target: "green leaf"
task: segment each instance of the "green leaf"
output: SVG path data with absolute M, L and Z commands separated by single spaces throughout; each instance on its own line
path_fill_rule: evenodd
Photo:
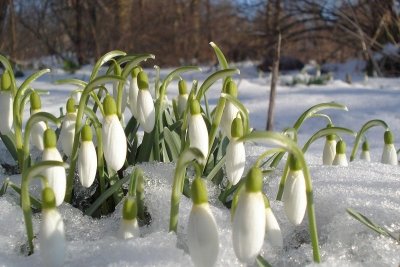
M 308 149 L 311 144 L 318 139 L 322 137 L 324 137 L 328 135 L 349 134 L 350 135 L 356 136 L 356 133 L 351 130 L 347 128 L 339 127 L 328 127 L 323 129 L 322 129 L 313 134 L 310 138 L 304 145 L 302 149 L 303 153 L 305 153 Z
M 224 55 L 220 49 L 214 42 L 211 42 L 209 43 L 212 47 L 213 48 L 218 60 L 219 64 L 222 70 L 223 69 L 228 69 L 229 67 L 228 63 Z
M 50 72 L 50 69 L 44 69 L 34 73 L 27 78 L 21 85 L 18 90 L 21 91 L 22 96 L 24 92 L 27 88 L 28 88 L 29 84 L 36 80 L 37 79 L 45 74 Z
M 87 82 L 77 79 L 62 79 L 60 80 L 55 81 L 55 84 L 69 84 L 84 88 L 85 86 L 86 88 Z
M 104 55 L 98 60 L 93 68 L 92 73 L 89 80 L 91 81 L 95 79 L 99 71 L 99 70 L 102 66 L 103 65 L 110 60 L 116 57 L 123 56 L 127 55 L 126 54 L 126 53 L 122 51 L 115 50 L 109 52 Z
M 227 78 L 225 77 L 231 76 L 236 74 L 240 74 L 240 71 L 237 69 L 225 69 L 216 72 L 211 75 L 204 81 L 200 87 L 198 92 L 196 96 L 196 99 L 200 102 L 202 97 L 203 97 L 206 92 L 217 80 Z
M 172 159 L 175 162 L 177 162 L 181 148 L 179 136 L 175 132 L 171 132 L 167 127 L 164 127 L 164 138 L 168 147 L 169 148 L 171 153 Z
M 272 267 L 272 265 L 268 263 L 268 261 L 260 255 L 258 255 L 256 259 L 256 262 L 259 267 Z
M 221 169 L 223 167 L 226 160 L 226 156 L 223 156 L 213 168 L 208 174 L 206 178 L 206 180 L 212 180 L 215 176 Z
M 19 160 L 18 159 L 18 155 L 15 143 L 13 139 L 6 135 L 4 135 L 0 133 L 0 137 L 2 140 L 7 149 L 15 161 Z

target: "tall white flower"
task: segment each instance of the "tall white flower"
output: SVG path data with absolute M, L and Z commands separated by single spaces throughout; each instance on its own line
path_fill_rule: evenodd
M 295 225 L 300 225 L 304 217 L 307 205 L 306 188 L 305 180 L 303 172 L 298 160 L 290 153 L 289 160 L 290 167 L 286 180 L 285 184 L 282 198 L 284 203 L 284 209 L 289 221 Z
M 202 116 L 200 113 L 200 107 L 199 102 L 195 99 L 193 99 L 190 104 L 190 115 L 188 119 L 188 136 L 189 134 L 190 147 L 196 148 L 200 150 L 206 159 L 208 155 L 208 131 L 206 125 Z
M 281 230 L 279 225 L 272 211 L 268 198 L 264 195 L 265 210 L 266 218 L 266 230 L 265 235 L 266 233 L 266 239 L 269 240 L 272 245 L 278 247 L 282 247 L 283 245 L 283 240 Z
M 385 142 L 382 154 L 381 163 L 393 165 L 398 165 L 398 161 L 397 154 L 396 150 L 394 146 L 394 137 L 392 132 L 388 130 L 384 132 L 384 142 Z
M 142 126 L 145 132 L 149 133 L 153 130 L 155 123 L 155 109 L 153 100 L 149 90 L 148 79 L 147 75 L 144 71 L 140 71 L 137 77 L 137 81 L 139 89 L 137 101 L 137 117 L 139 122 Z
M 67 107 L 67 113 L 64 117 L 61 128 L 59 139 L 61 142 L 61 146 L 63 153 L 69 157 L 71 156 L 74 139 L 75 133 L 75 128 L 77 116 L 75 106 L 75 102 L 74 98 L 70 97 L 67 102 L 66 109 Z
M 56 201 L 56 205 L 59 206 L 64 200 L 66 189 L 66 175 L 64 167 L 60 166 L 53 166 L 55 167 L 50 167 L 44 170 L 42 174 L 47 180 L 49 185 L 54 192 Z M 42 161 L 50 160 L 63 162 L 62 158 L 59 152 L 56 147 L 56 135 L 54 130 L 50 129 L 45 130 L 44 135 L 44 148 L 42 156 Z
M 79 149 L 78 164 L 78 169 L 79 179 L 83 187 L 90 187 L 94 181 L 96 175 L 97 165 L 97 156 L 95 147 L 92 141 L 92 133 L 91 129 L 89 125 L 84 125 L 84 126 L 81 132 L 81 139 L 82 141 Z
M 135 238 L 140 236 L 140 232 L 139 227 L 137 220 L 137 206 L 136 199 L 133 197 L 127 197 L 124 202 L 123 207 L 123 218 L 122 218 L 118 232 L 118 237 L 122 239 L 126 239 Z
M 362 145 L 362 150 L 360 155 L 360 159 L 364 160 L 368 162 L 372 161 L 371 160 L 370 156 L 369 147 L 367 140 L 365 140 Z
M 260 252 L 264 241 L 266 226 L 266 217 L 265 208 L 262 190 L 262 173 L 259 168 L 253 167 L 249 172 L 246 178 L 245 190 L 241 194 L 239 197 L 233 220 L 232 234 L 234 251 L 237 257 L 241 262 L 248 263 L 253 263 L 255 259 Z
M 4 135 L 6 135 L 12 132 L 13 120 L 13 97 L 11 87 L 11 80 L 10 75 L 6 69 L 1 76 L 0 99 L 0 133 Z
M 227 100 L 225 104 L 224 110 L 222 115 L 220 124 L 223 134 L 227 136 L 230 140 L 231 138 L 231 125 L 233 121 L 236 117 L 239 111 L 237 107 L 234 104 Z M 225 92 L 226 93 L 234 97 L 237 97 L 237 87 L 235 83 L 236 82 L 230 81 L 226 83 Z
M 40 225 L 39 241 L 40 245 L 40 252 L 44 266 L 49 267 L 60 267 L 64 265 L 65 255 L 65 250 L 66 246 L 65 239 L 64 223 L 60 214 L 56 209 L 55 196 L 52 189 L 47 187 L 42 190 L 42 219 Z
M 137 81 L 137 76 L 140 71 L 142 71 L 142 67 L 138 66 L 134 68 L 131 73 L 131 80 L 129 90 L 129 106 L 132 114 L 136 119 L 137 117 L 137 101 L 139 90 L 139 89 Z
M 125 134 L 122 126 L 116 114 L 116 105 L 114 99 L 110 96 L 106 96 L 104 100 L 103 104 L 105 115 L 103 122 L 102 132 L 103 138 L 103 144 L 104 156 L 108 166 L 116 171 L 120 170 L 123 166 L 126 158 L 127 148 L 127 143 Z
M 206 188 L 202 179 L 198 177 L 199 178 L 194 179 L 191 188 L 193 205 L 190 214 L 187 230 L 189 251 L 193 262 L 194 262 L 195 266 L 202 266 L 206 267 L 215 265 L 218 256 L 219 248 L 219 242 L 217 225 L 209 207 Z
M 328 135 L 326 138 L 325 144 L 324 147 L 322 161 L 323 159 L 323 165 L 332 165 L 334 159 L 336 154 L 336 141 L 334 135 Z
M 41 121 L 32 125 L 30 136 L 30 140 L 33 145 L 38 149 L 42 151 L 44 149 L 43 136 L 44 132 L 47 128 L 45 122 Z M 41 111 L 41 102 L 40 97 L 37 92 L 32 92 L 30 96 L 31 111 L 31 115 L 33 115 L 36 113 Z
M 337 142 L 336 149 L 336 154 L 333 162 L 332 165 L 344 166 L 348 166 L 348 162 L 346 154 L 346 143 L 342 140 L 341 140 Z
M 188 96 L 186 83 L 184 80 L 180 80 L 178 83 L 179 92 L 177 104 L 178 108 L 178 112 L 180 116 L 181 115 L 185 112 L 188 99 Z
M 226 162 L 225 162 L 227 178 L 233 185 L 237 184 L 241 178 L 244 171 L 246 157 L 245 154 L 245 150 L 244 143 L 238 140 L 243 134 L 243 127 L 241 118 L 235 118 L 232 123 L 231 132 L 231 139 L 227 147 L 226 152 Z

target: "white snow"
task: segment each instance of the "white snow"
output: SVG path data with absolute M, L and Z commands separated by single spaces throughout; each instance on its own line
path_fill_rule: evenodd
M 400 262 L 399 244 L 388 238 L 377 235 L 347 214 L 345 208 L 352 208 L 362 213 L 375 222 L 398 234 L 400 230 L 400 184 L 399 167 L 376 163 L 380 160 L 383 144 L 383 128 L 373 128 L 367 134 L 371 151 L 372 164 L 357 160 L 350 163 L 349 167 L 323 166 L 321 157 L 324 141 L 320 140 L 311 146 L 306 155 L 313 181 L 314 198 L 322 260 L 321 266 L 398 266 Z M 152 217 L 151 225 L 141 227 L 141 238 L 133 240 L 118 240 L 116 235 L 121 215 L 121 204 L 111 216 L 95 219 L 85 216 L 82 212 L 64 203 L 59 208 L 65 224 L 67 246 L 65 266 L 192 266 L 186 242 L 186 227 L 192 202 L 182 195 L 177 235 L 168 232 L 171 189 L 174 167 L 172 163 L 146 163 L 140 165 L 147 178 L 145 189 L 145 202 Z M 347 105 L 349 111 L 328 110 L 323 112 L 330 115 L 335 125 L 350 128 L 357 132 L 366 121 L 373 119 L 381 119 L 387 122 L 396 137 L 395 146 L 399 146 L 400 120 L 399 109 L 400 79 L 371 78 L 367 82 L 362 80 L 363 73 L 355 73 L 352 85 L 336 79 L 326 85 L 318 86 L 298 85 L 294 87 L 279 86 L 276 100 L 275 119 L 275 129 L 279 131 L 291 126 L 302 112 L 317 103 L 333 101 Z M 283 232 L 283 248 L 274 248 L 265 240 L 261 254 L 274 266 L 313 266 L 307 216 L 299 227 L 291 225 L 284 213 L 283 204 L 275 200 L 283 165 L 281 164 L 273 174 L 264 178 L 264 189 L 271 202 L 271 206 Z M 34 240 L 36 252 L 30 256 L 24 256 L 26 238 L 24 222 L 17 195 L 10 190 L 0 200 L 0 266 L 15 267 L 42 265 L 38 240 Z M 269 92 L 269 78 L 259 78 L 257 73 L 249 63 L 240 67 L 243 75 L 234 78 L 239 84 L 239 98 L 249 110 L 251 127 L 262 130 L 265 126 Z M 219 228 L 220 249 L 217 266 L 241 266 L 233 253 L 230 212 L 217 200 L 219 189 L 208 183 L 211 208 Z M 60 106 L 64 106 L 68 95 L 76 88 L 72 86 L 52 84 L 58 79 L 72 77 L 88 80 L 91 67 L 86 67 L 73 76 L 57 70 L 33 83 L 34 88 L 50 90 L 50 94 L 42 96 L 43 110 L 58 115 Z M 299 133 L 299 143 L 303 144 L 314 132 L 328 124 L 321 118 L 312 118 L 304 123 Z M 260 153 L 266 149 L 262 144 L 246 144 L 247 161 L 245 173 Z M 221 82 L 217 82 L 207 93 L 210 104 L 215 105 L 220 93 Z M 207 74 L 189 74 L 182 74 L 190 86 L 192 79 L 203 81 Z M 11 162 L 3 144 L 0 144 L 0 163 Z M 168 92 L 168 99 L 178 95 L 177 82 L 172 82 Z M 347 143 L 347 154 L 349 157 L 354 138 L 350 136 L 342 136 Z M 36 237 L 39 229 L 40 214 L 34 214 L 34 232 Z M 0 168 L 0 183 L 8 177 Z M 11 180 L 19 184 L 20 176 L 11 176 Z M 338 72 L 333 77 L 344 77 L 343 72 Z M 33 192 L 38 195 L 38 187 L 36 183 Z M 165 77 L 168 71 L 161 71 L 161 77 Z M 27 106 L 24 120 L 28 119 Z M 155 75 L 149 70 L 151 79 Z M 124 116 L 130 116 L 129 110 Z

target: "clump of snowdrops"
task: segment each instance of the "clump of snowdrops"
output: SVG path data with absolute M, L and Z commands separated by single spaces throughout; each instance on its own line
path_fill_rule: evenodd
M 312 180 L 304 155 L 315 140 L 325 137 L 326 141 L 322 155 L 322 164 L 347 166 L 346 145 L 341 135 L 356 136 L 350 160 L 354 160 L 360 141 L 364 142 L 362 146 L 362 159 L 370 159 L 365 133 L 370 127 L 381 126 L 385 129 L 382 163 L 397 164 L 397 155 L 393 143 L 393 134 L 382 120 L 370 120 L 357 132 L 341 127 L 334 126 L 330 116 L 320 112 L 327 109 L 347 110 L 346 106 L 336 103 L 321 103 L 305 111 L 292 127 L 282 132 L 256 131 L 250 128 L 248 111 L 238 98 L 238 89 L 234 79 L 240 70 L 230 68 L 222 52 L 215 44 L 211 43 L 221 68 L 209 76 L 200 84 L 196 80 L 189 83 L 184 80 L 185 73 L 201 70 L 196 66 L 179 67 L 161 80 L 157 66 L 154 84 L 150 83 L 147 72 L 139 64 L 155 57 L 151 54 L 129 55 L 121 51 L 111 51 L 97 61 L 87 82 L 76 79 L 59 80 L 58 84 L 71 84 L 75 87 L 65 105 L 66 114 L 58 116 L 42 111 L 41 96 L 49 92 L 32 88 L 31 83 L 51 70 L 42 70 L 31 75 L 18 88 L 10 63 L 1 55 L 0 60 L 5 69 L 1 76 L 0 99 L 0 128 L 1 138 L 18 166 L 21 176 L 20 185 L 6 180 L 0 190 L 2 196 L 10 187 L 20 194 L 28 241 L 28 255 L 34 252 L 34 235 L 32 223 L 32 212 L 42 211 L 40 241 L 44 264 L 48 266 L 63 266 L 65 248 L 64 225 L 56 207 L 65 201 L 81 208 L 86 215 L 100 216 L 112 213 L 118 203 L 123 202 L 121 221 L 117 236 L 122 239 L 140 238 L 140 224 L 151 224 L 151 216 L 146 210 L 144 191 L 146 177 L 137 166 L 129 173 L 124 170 L 141 162 L 175 162 L 176 166 L 171 194 L 170 231 L 177 232 L 180 199 L 183 195 L 192 199 L 193 204 L 187 229 L 189 251 L 195 266 L 213 266 L 218 256 L 218 226 L 209 207 L 206 183 L 214 183 L 221 189 L 219 200 L 231 210 L 233 250 L 241 262 L 251 264 L 256 262 L 261 266 L 268 266 L 268 262 L 260 255 L 265 238 L 276 247 L 283 247 L 282 231 L 270 205 L 271 197 L 264 193 L 264 177 L 275 171 L 280 161 L 286 160 L 276 200 L 284 202 L 284 210 L 289 221 L 298 226 L 307 216 L 314 261 L 320 262 L 317 225 L 314 209 Z M 328 127 L 319 130 L 301 147 L 297 140 L 297 133 L 307 119 L 324 119 Z M 248 172 L 244 173 L 246 163 L 245 142 L 264 142 L 272 146 L 259 156 Z M 207 91 L 217 80 L 222 80 L 221 93 L 216 106 L 212 110 L 208 104 Z M 30 181 L 37 178 L 41 179 L 43 188 L 41 201 L 30 193 Z M 82 200 L 76 192 L 77 186 L 94 189 L 85 206 L 79 205 Z M 172 81 L 178 79 L 177 98 L 170 102 L 165 97 Z M 30 116 L 24 126 L 22 122 L 25 107 L 29 102 Z M 41 151 L 42 159 L 32 158 L 32 148 Z M 130 110 L 130 118 L 124 116 L 126 108 Z

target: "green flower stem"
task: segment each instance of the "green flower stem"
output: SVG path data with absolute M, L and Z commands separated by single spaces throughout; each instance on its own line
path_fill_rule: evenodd
M 309 223 L 309 228 L 311 239 L 313 251 L 313 258 L 316 263 L 321 261 L 318 242 L 318 235 L 314 207 L 313 197 L 312 184 L 310 172 L 301 149 L 297 145 L 295 142 L 288 137 L 282 134 L 268 131 L 264 132 L 257 132 L 255 131 L 238 139 L 241 141 L 246 142 L 244 141 L 258 140 L 274 144 L 286 150 L 294 155 L 299 161 L 302 167 L 303 172 L 306 186 L 307 204 L 307 211 Z
M 289 160 L 287 160 L 285 164 L 281 179 L 279 185 L 278 192 L 276 198 L 276 200 L 281 201 L 283 196 L 284 188 L 289 171 L 290 170 L 289 165 Z
M 30 133 L 32 128 L 34 124 L 39 122 L 41 121 L 48 122 L 46 121 L 51 121 L 59 127 L 61 125 L 61 121 L 58 118 L 51 114 L 47 112 L 39 112 L 34 114 L 28 119 L 28 120 L 26 124 L 24 137 L 23 150 L 23 163 L 22 161 L 23 170 L 29 167 L 30 146 L 29 142 L 30 140 Z
M 202 161 L 201 159 L 203 158 L 201 151 L 195 148 L 188 148 L 183 151 L 180 156 L 176 165 L 174 177 L 171 197 L 170 220 L 169 227 L 169 231 L 177 232 L 178 219 L 179 215 L 179 208 L 180 198 L 182 194 L 186 172 L 186 168 L 193 160 Z
M 342 134 L 347 134 L 351 135 L 356 136 L 356 133 L 351 130 L 347 128 L 339 127 L 329 127 L 322 129 L 313 134 L 309 139 L 304 145 L 302 149 L 303 153 L 307 153 L 306 152 L 311 144 L 315 141 L 322 137 L 325 137 L 329 135 L 338 135 L 339 133 Z
M 157 99 L 160 93 L 161 88 L 160 85 L 160 67 L 156 65 L 154 65 L 155 73 L 155 81 L 154 85 L 155 99 Z
M 139 216 L 137 217 L 143 220 L 145 219 L 145 215 L 144 210 L 145 212 L 144 203 L 144 177 L 143 172 L 141 169 L 137 168 L 135 169 L 136 181 L 136 199 L 138 211 L 137 215 Z
M 81 88 L 83 88 L 87 86 L 87 82 L 77 79 L 60 79 L 62 80 L 58 80 L 54 83 L 57 84 L 69 84 L 77 86 Z
M 92 71 L 90 78 L 90 82 L 94 81 L 100 69 L 105 63 L 114 58 L 117 57 L 125 56 L 126 54 L 125 52 L 117 50 L 113 50 L 115 51 L 111 51 L 102 56 L 96 63 Z
M 184 112 L 183 113 L 182 119 L 181 136 L 181 151 L 188 147 L 188 142 L 186 142 L 187 138 L 188 118 L 188 114 L 190 114 L 190 105 L 186 105 L 186 108 Z M 193 99 L 195 95 L 197 90 L 198 82 L 197 80 L 194 80 L 192 84 L 192 87 L 188 97 L 188 104 Z
M 351 161 L 353 161 L 357 152 L 359 145 L 360 142 L 366 131 L 373 127 L 378 126 L 384 127 L 385 131 L 389 129 L 389 126 L 383 120 L 373 119 L 375 120 L 371 120 L 365 123 L 358 132 L 355 140 L 353 148 L 351 153 L 350 160 Z
M 243 122 L 243 129 L 244 134 L 246 134 L 250 132 L 249 121 L 249 114 L 247 108 L 236 98 L 230 95 L 225 93 L 221 93 L 221 97 L 225 98 L 226 99 L 236 106 L 238 108 L 242 118 Z
M 201 97 L 202 99 L 206 92 L 217 80 L 226 78 L 230 76 L 232 76 L 236 74 L 240 74 L 240 71 L 237 69 L 226 69 L 215 72 L 211 75 L 204 81 L 200 87 L 198 92 L 196 96 L 196 98 L 200 103 L 201 101 Z
M 57 166 L 67 168 L 68 166 L 66 163 L 58 161 L 42 161 L 29 168 L 25 169 L 22 174 L 21 191 L 21 205 L 23 212 L 26 229 L 27 233 L 29 250 L 29 255 L 34 254 L 33 236 L 34 237 L 33 233 L 32 214 L 30 198 L 29 189 L 30 180 L 37 176 L 47 168 Z
M 209 147 L 212 147 L 213 144 L 218 131 L 218 128 L 220 124 L 224 109 L 226 101 L 226 99 L 222 97 L 220 97 L 218 101 L 217 105 L 215 109 L 214 118 L 213 118 L 209 136 Z
M 274 149 L 270 149 L 263 153 L 257 158 L 255 163 L 254 164 L 255 167 L 261 168 L 262 164 L 263 165 L 262 161 L 267 157 L 273 154 L 279 153 L 280 152 L 284 152 L 285 150 L 281 148 L 272 148 Z
M 118 81 L 123 81 L 120 77 L 112 75 L 104 76 L 95 79 L 86 86 L 83 91 L 79 104 L 77 113 L 77 117 L 75 127 L 75 133 L 72 151 L 71 158 L 71 164 L 69 172 L 67 178 L 67 183 L 65 199 L 66 202 L 71 203 L 72 197 L 73 182 L 74 174 L 76 166 L 78 154 L 79 136 L 79 131 L 82 125 L 82 120 L 84 112 L 86 106 L 86 102 L 91 92 L 97 88 L 98 86 L 103 84 L 107 82 Z
M 223 69 L 228 69 L 229 67 L 228 63 L 224 55 L 220 49 L 214 42 L 209 42 L 210 46 L 213 48 L 219 62 L 220 67 Z

